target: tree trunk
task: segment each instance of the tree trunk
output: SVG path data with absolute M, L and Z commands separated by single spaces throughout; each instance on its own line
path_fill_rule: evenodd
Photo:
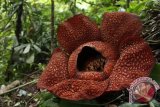
M 20 37 L 22 29 L 22 22 L 21 18 L 22 20 L 23 8 L 23 0 L 18 1 L 22 3 L 19 5 L 19 7 L 16 12 L 17 16 L 16 25 L 15 35 L 18 42 L 19 45 L 21 41 L 20 42 Z M 13 71 L 12 73 L 13 68 L 12 70 L 11 66 L 14 65 L 14 51 L 15 53 L 14 49 L 14 45 L 11 50 L 11 55 L 9 61 L 8 59 L 8 63 L 5 74 L 6 78 L 5 76 L 5 81 L 9 81 L 12 77 Z
M 71 10 L 73 15 L 77 14 L 76 13 L 76 2 L 78 1 L 74 0 L 75 1 L 71 3 L 74 3 L 72 5 L 72 9 Z
M 56 46 L 56 39 L 54 35 L 54 0 L 51 0 L 51 53 L 53 51 Z
M 126 3 L 126 8 L 129 8 L 130 6 L 130 0 L 127 0 Z
M 115 7 L 116 1 L 117 0 L 112 0 L 113 7 L 114 5 Z
M 21 4 L 20 4 L 18 9 L 17 10 L 17 14 L 16 27 L 15 33 L 18 43 L 20 43 L 20 36 L 22 29 L 22 20 L 21 20 L 23 12 L 23 0 L 20 0 Z
M 11 65 L 15 64 L 14 63 L 13 57 L 14 55 L 13 56 L 14 52 L 14 47 L 12 47 L 11 51 L 10 60 L 9 58 L 8 63 L 5 73 L 5 81 L 7 81 L 8 82 L 12 76 L 13 75 L 12 72 Z

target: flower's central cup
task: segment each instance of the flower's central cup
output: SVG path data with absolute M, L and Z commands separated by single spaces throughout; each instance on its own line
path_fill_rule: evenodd
M 103 42 L 97 41 L 92 41 L 94 42 L 89 42 L 82 45 L 75 50 L 71 55 L 69 59 L 68 68 L 69 74 L 71 79 L 75 77 L 79 79 L 86 80 L 91 80 L 102 81 L 109 77 L 111 70 L 112 70 L 115 63 L 115 56 L 116 56 L 114 51 L 112 47 L 108 44 Z
M 80 71 L 85 72 L 90 71 L 103 72 L 105 63 L 107 63 L 107 59 L 104 57 L 103 57 L 101 53 L 97 51 L 93 48 L 91 47 L 86 46 L 84 47 L 83 47 L 82 51 L 79 53 L 77 61 L 77 69 Z

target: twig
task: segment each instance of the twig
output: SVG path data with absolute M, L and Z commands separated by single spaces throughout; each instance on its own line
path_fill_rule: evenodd
M 38 92 L 32 96 L 26 103 L 27 104 L 29 104 L 30 101 L 37 96 L 40 92 Z M 27 107 L 28 107 L 28 105 L 24 106 Z
M 11 89 L 5 92 L 0 94 L 0 95 L 4 95 L 5 94 L 13 91 L 23 87 L 30 84 L 35 84 L 37 81 L 37 79 L 34 80 L 29 82 L 25 84 L 19 86 Z
M 33 79 L 35 78 L 30 76 L 32 76 L 32 75 L 40 71 L 38 70 L 35 71 L 29 74 L 22 73 L 22 75 L 26 76 Z
M 123 94 L 122 94 L 116 98 L 115 99 L 111 101 L 106 103 L 106 105 L 107 105 L 119 99 L 123 96 L 125 95 Z
M 0 94 L 5 92 L 19 85 L 20 83 L 20 81 L 18 80 L 16 80 L 6 86 L 1 87 L 0 92 Z

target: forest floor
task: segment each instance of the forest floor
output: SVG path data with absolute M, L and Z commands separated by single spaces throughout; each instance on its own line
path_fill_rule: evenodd
M 5 91 L 7 92 L 1 93 L 0 91 L 0 107 L 39 107 L 41 99 L 43 99 L 40 97 L 42 97 L 41 95 L 42 91 L 36 88 L 38 87 L 36 85 L 38 77 L 40 76 L 40 72 L 35 72 L 31 74 L 25 74 L 24 78 L 23 79 L 21 78 L 20 80 L 16 80 L 8 84 L 6 84 L 6 88 L 7 86 L 11 87 Z M 115 105 L 108 105 L 110 106 L 106 106 L 109 107 L 118 107 Z M 13 85 L 15 86 L 10 86 Z M 1 85 L 0 88 L 2 87 Z M 0 90 L 1 92 L 1 88 Z
M 2 93 L 4 94 L 0 93 L 0 107 L 38 107 L 38 105 L 40 101 L 38 100 L 41 100 L 37 97 L 40 92 L 41 91 L 37 89 L 36 84 L 37 79 L 39 76 L 40 75 L 39 72 L 36 72 L 25 76 L 23 79 L 24 80 L 17 80 L 9 84 L 8 83 L 4 89 L 8 86 L 11 88 L 8 89 L 4 91 L 6 92 Z M 3 87 L 5 86 L 1 86 L 1 90 L 2 88 Z

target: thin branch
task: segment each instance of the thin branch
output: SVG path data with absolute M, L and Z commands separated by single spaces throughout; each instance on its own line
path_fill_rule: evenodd
M 3 95 L 11 92 L 18 89 L 28 85 L 30 84 L 34 84 L 37 83 L 37 79 L 36 79 L 32 81 L 31 81 L 17 87 L 11 89 L 5 92 L 0 94 L 1 95 Z
M 125 95 L 123 94 L 121 94 L 121 95 L 111 101 L 106 103 L 106 105 L 110 104 L 115 101 L 119 99 Z

